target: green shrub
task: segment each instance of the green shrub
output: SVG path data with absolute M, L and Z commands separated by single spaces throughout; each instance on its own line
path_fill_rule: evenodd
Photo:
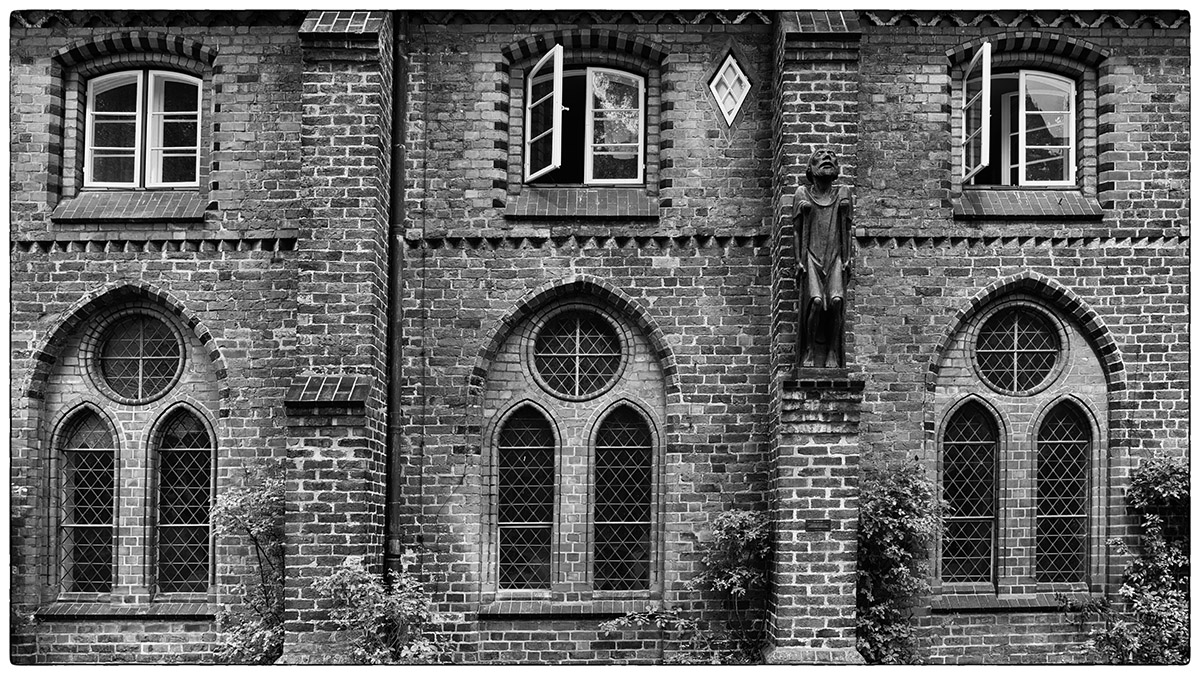
M 665 661 L 670 664 L 702 664 L 719 665 L 723 663 L 721 650 L 717 646 L 720 639 L 704 629 L 694 620 L 679 616 L 678 610 L 647 607 L 645 611 L 630 612 L 623 616 L 600 624 L 599 628 L 603 631 L 620 631 L 627 628 L 639 629 L 653 627 L 672 635 L 672 639 L 678 643 L 680 648 L 676 651 L 672 651 Z
M 225 489 L 218 497 L 213 513 L 213 525 L 218 535 L 244 537 L 250 545 L 257 577 L 252 584 L 240 584 L 235 590 L 241 601 L 230 607 L 223 608 L 218 615 L 219 642 L 215 650 L 216 659 L 221 663 L 268 664 L 278 660 L 283 648 L 283 544 L 284 538 L 285 470 L 281 462 L 253 464 L 245 469 L 242 484 Z
M 314 588 L 322 597 L 332 600 L 331 619 L 340 629 L 347 632 L 351 657 L 355 663 L 370 664 L 415 663 L 434 661 L 441 650 L 441 645 L 425 634 L 431 619 L 431 594 L 416 576 L 408 573 L 390 574 L 383 578 L 366 570 L 361 558 L 348 558 L 331 575 L 314 582 Z
M 941 519 L 933 484 L 927 479 L 921 466 L 914 460 L 910 462 L 864 466 L 860 485 L 857 582 L 857 649 L 869 663 L 901 664 L 919 662 L 915 633 L 910 621 L 914 600 L 929 591 L 926 560 Z
M 770 520 L 763 511 L 727 511 L 719 514 L 712 521 L 712 540 L 702 545 L 703 555 L 701 562 L 704 567 L 703 571 L 688 582 L 688 587 L 694 589 L 709 589 L 726 594 L 738 600 L 767 586 L 767 566 L 771 553 L 771 541 Z
M 1183 664 L 1188 662 L 1190 645 L 1189 616 L 1189 572 L 1187 518 L 1190 501 L 1186 460 L 1180 458 L 1156 457 L 1145 462 L 1133 473 L 1126 501 L 1141 518 L 1140 550 L 1136 551 L 1125 542 L 1114 538 L 1107 543 L 1123 555 L 1137 555 L 1126 567 L 1119 593 L 1123 602 L 1113 603 L 1103 598 L 1076 600 L 1060 594 L 1057 598 L 1064 611 L 1075 614 L 1081 628 L 1089 621 L 1102 621 L 1103 628 L 1090 632 L 1089 647 L 1106 662 L 1117 664 Z M 1170 524 L 1164 530 L 1164 517 Z

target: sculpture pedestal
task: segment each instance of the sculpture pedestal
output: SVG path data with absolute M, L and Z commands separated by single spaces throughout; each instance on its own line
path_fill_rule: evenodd
M 843 369 L 800 369 L 795 381 L 783 383 L 780 425 L 774 447 L 771 492 L 775 553 L 771 570 L 774 592 L 767 616 L 768 645 L 764 654 L 768 663 L 863 663 L 855 647 L 855 606 L 858 505 L 858 427 L 864 382 Z

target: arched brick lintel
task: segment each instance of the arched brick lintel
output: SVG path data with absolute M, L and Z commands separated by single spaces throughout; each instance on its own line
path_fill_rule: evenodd
M 172 54 L 210 65 L 217 56 L 216 50 L 198 42 L 180 36 L 151 31 L 131 31 L 112 34 L 75 43 L 59 50 L 54 54 L 54 58 L 67 67 L 108 56 L 133 53 L 159 53 Z
M 983 43 L 992 42 L 994 53 L 1019 52 L 1057 58 L 1085 65 L 1089 67 L 1095 67 L 1109 56 L 1109 51 L 1085 40 L 1053 32 L 1041 31 L 1008 31 L 982 37 L 948 50 L 946 55 L 952 66 L 967 62 L 973 57 Z
M 524 59 L 543 54 L 556 44 L 561 44 L 566 49 L 596 49 L 628 54 L 655 63 L 661 63 L 668 53 L 660 47 L 640 37 L 607 29 L 568 29 L 531 36 L 512 43 L 502 49 L 502 53 L 507 62 L 511 64 Z
M 1073 291 L 1053 279 L 1031 270 L 992 283 L 972 298 L 966 307 L 957 312 L 948 329 L 939 342 L 926 377 L 926 387 L 929 392 L 934 390 L 945 357 L 955 337 L 977 313 L 992 303 L 1015 293 L 1026 293 L 1041 298 L 1076 323 L 1098 355 L 1106 380 L 1110 396 L 1127 388 L 1125 367 L 1116 340 L 1100 315 Z
M 142 281 L 126 282 L 122 281 L 111 283 L 83 297 L 63 313 L 63 319 L 31 355 L 35 365 L 25 392 L 29 398 L 43 399 L 50 372 L 66 340 L 97 312 L 132 301 L 140 300 L 153 302 L 178 318 L 183 325 L 197 336 L 211 363 L 218 382 L 218 396 L 224 406 L 230 394 L 227 382 L 228 369 L 211 333 L 197 315 L 171 294 Z
M 469 377 L 468 392 L 470 400 L 478 400 L 482 394 L 490 365 L 505 341 L 521 322 L 550 303 L 558 300 L 583 296 L 595 298 L 626 318 L 646 336 L 662 369 L 668 401 L 679 398 L 681 390 L 677 361 L 662 331 L 645 310 L 620 289 L 601 279 L 582 275 L 576 275 L 566 279 L 547 283 L 533 290 L 501 319 L 489 342 L 481 349 Z

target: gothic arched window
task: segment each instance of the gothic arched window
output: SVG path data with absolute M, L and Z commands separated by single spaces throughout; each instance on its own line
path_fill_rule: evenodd
M 117 455 L 115 438 L 111 429 L 94 410 L 86 409 L 75 414 L 66 425 L 60 446 L 58 542 L 61 591 L 67 593 L 108 593 L 113 585 Z
M 1082 413 L 1072 404 L 1065 402 L 1055 406 L 1040 424 L 1037 434 L 1037 498 L 1036 577 L 1039 582 L 1076 582 L 1085 580 L 1088 530 L 1087 504 L 1088 500 L 1088 480 L 1091 451 L 1091 430 Z
M 999 436 L 995 420 L 981 405 L 972 402 L 963 406 L 953 414 L 947 423 L 943 435 L 941 476 L 943 496 L 946 505 L 945 528 L 942 545 L 942 579 L 947 582 L 991 582 L 994 578 L 994 549 L 996 518 L 996 480 Z

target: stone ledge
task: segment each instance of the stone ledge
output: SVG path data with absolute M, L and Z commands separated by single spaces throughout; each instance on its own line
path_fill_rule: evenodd
M 983 593 L 971 594 L 944 594 L 931 600 L 931 612 L 938 614 L 967 613 L 983 613 L 1062 612 L 1055 593 L 1040 593 L 1016 595 L 1004 595 L 998 596 L 993 593 Z M 1086 599 L 1090 595 L 1085 592 L 1068 592 L 1063 594 L 1074 600 Z
M 660 601 L 645 599 L 598 599 L 580 602 L 557 602 L 543 599 L 509 600 L 503 599 L 481 605 L 478 611 L 478 620 L 525 619 L 535 619 L 544 617 L 567 618 L 576 618 L 616 617 L 630 612 L 662 607 Z
M 826 665 L 860 665 L 865 664 L 865 660 L 855 648 L 818 648 L 791 646 L 769 646 L 763 652 L 764 660 L 767 665 L 821 664 Z

